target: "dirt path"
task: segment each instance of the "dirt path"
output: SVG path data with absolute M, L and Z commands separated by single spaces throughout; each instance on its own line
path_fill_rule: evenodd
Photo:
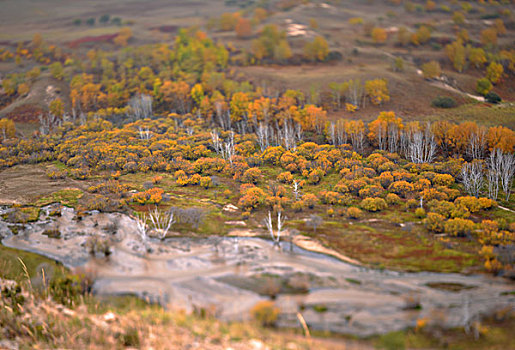
M 66 179 L 54 180 L 50 179 L 46 174 L 47 170 L 52 169 L 51 163 L 34 165 L 30 164 L 19 165 L 0 171 L 0 205 L 9 205 L 18 204 L 23 205 L 33 203 L 36 198 L 48 195 L 59 190 L 70 188 L 76 188 L 84 190 L 90 186 L 89 181 L 81 181 L 70 179 L 68 176 Z
M 430 84 L 439 88 L 441 88 L 461 95 L 466 97 L 471 98 L 479 102 L 485 102 L 485 98 L 484 97 L 470 94 L 457 89 L 443 82 L 439 81 L 431 81 Z
M 511 209 L 498 205 L 498 209 L 499 207 L 500 209 L 514 213 L 515 213 L 515 211 Z

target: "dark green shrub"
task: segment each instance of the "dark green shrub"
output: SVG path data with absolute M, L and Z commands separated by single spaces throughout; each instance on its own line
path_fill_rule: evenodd
M 81 295 L 83 295 L 83 290 L 79 276 L 75 275 L 56 275 L 51 281 L 49 287 L 49 291 L 54 301 L 63 305 L 71 307 L 77 305 L 79 302 Z
M 99 22 L 104 24 L 109 22 L 110 18 L 110 15 L 109 14 L 105 14 L 103 15 L 99 18 Z
M 455 100 L 451 97 L 445 96 L 438 96 L 433 100 L 431 104 L 433 107 L 440 108 L 453 108 L 457 106 L 457 104 Z
M 487 93 L 485 97 L 486 101 L 493 104 L 497 104 L 501 102 L 502 100 L 500 96 L 496 93 L 492 91 L 491 91 Z

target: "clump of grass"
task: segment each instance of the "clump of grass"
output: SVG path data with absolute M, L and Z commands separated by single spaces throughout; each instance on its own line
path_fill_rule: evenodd
M 83 196 L 83 192 L 78 189 L 64 189 L 55 192 L 48 196 L 39 199 L 35 205 L 42 206 L 48 205 L 54 203 L 59 203 L 65 206 L 70 207 L 74 207 L 78 204 L 78 200 Z

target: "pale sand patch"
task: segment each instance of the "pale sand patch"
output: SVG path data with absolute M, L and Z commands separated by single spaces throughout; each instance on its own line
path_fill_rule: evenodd
M 293 240 L 294 244 L 303 249 L 309 251 L 323 254 L 331 256 L 336 258 L 340 260 L 354 265 L 363 266 L 363 264 L 357 260 L 353 259 L 338 252 L 329 248 L 324 247 L 322 244 L 316 241 L 309 237 L 300 235 L 296 235 Z M 246 229 L 236 229 L 229 232 L 228 236 L 237 237 L 257 237 L 263 234 L 262 233 L 257 232 Z M 286 237 L 287 233 L 283 236 Z
M 235 237 L 257 237 L 261 235 L 260 233 L 246 229 L 237 229 L 230 231 L 228 234 L 228 236 Z
M 342 261 L 356 265 L 362 266 L 362 263 L 356 260 L 346 256 L 339 253 L 334 250 L 325 247 L 318 242 L 309 237 L 300 235 L 295 237 L 293 241 L 295 245 L 296 245 L 303 249 L 314 252 L 332 256 Z

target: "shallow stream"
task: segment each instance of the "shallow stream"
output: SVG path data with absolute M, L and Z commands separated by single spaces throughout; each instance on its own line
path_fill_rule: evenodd
M 18 227 L 17 235 L 12 234 L 8 223 L 0 221 L 0 235 L 3 245 L 40 254 L 56 260 L 71 268 L 82 267 L 95 276 L 94 292 L 103 295 L 131 293 L 166 307 L 209 312 L 224 320 L 241 320 L 249 317 L 251 308 L 258 302 L 274 294 L 276 304 L 281 310 L 278 326 L 298 327 L 297 312 L 301 312 L 310 328 L 363 336 L 388 332 L 415 326 L 418 319 L 424 318 L 430 323 L 445 327 L 462 326 L 480 316 L 515 306 L 514 284 L 504 279 L 481 275 L 468 275 L 441 273 L 403 273 L 385 270 L 377 270 L 353 265 L 328 256 L 312 252 L 284 243 L 280 249 L 267 240 L 249 237 L 169 238 L 162 240 L 152 238 L 144 240 L 138 235 L 135 220 L 125 214 L 92 212 L 79 219 L 73 209 L 60 208 L 60 215 L 50 216 L 55 207 L 50 206 L 43 209 L 39 221 Z M 87 247 L 90 236 L 108 240 L 111 252 L 107 257 L 92 256 Z M 60 238 L 50 238 L 47 232 L 60 232 Z

